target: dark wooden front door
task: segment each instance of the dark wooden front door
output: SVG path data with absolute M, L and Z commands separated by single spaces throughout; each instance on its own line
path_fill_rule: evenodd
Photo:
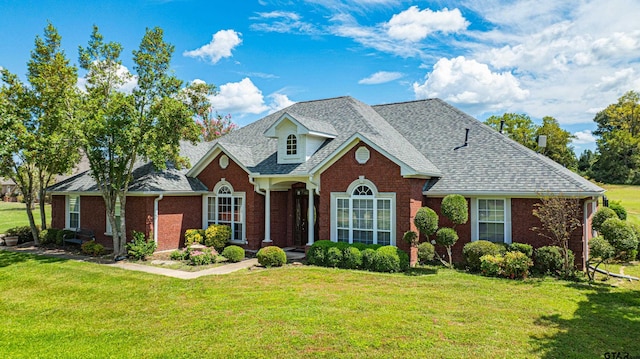
M 294 191 L 294 242 L 294 246 L 304 246 L 308 241 L 308 197 L 309 193 L 307 189 L 296 188 Z M 314 225 L 314 236 L 315 240 L 318 240 L 317 235 L 318 235 L 317 216 L 317 208 L 319 197 L 314 195 L 314 218 L 316 219 Z

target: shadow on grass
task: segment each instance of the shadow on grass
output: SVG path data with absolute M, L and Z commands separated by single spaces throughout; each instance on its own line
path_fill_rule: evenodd
M 434 275 L 438 273 L 438 269 L 437 268 L 427 267 L 413 267 L 415 268 L 410 268 L 406 271 L 404 273 L 405 275 L 410 276 L 419 276 L 430 275 Z
M 640 357 L 640 342 L 637 336 L 640 331 L 640 291 L 620 291 L 598 286 L 589 286 L 582 284 L 568 284 L 572 288 L 588 291 L 586 300 L 577 303 L 578 307 L 571 318 L 563 318 L 556 314 L 552 315 L 542 316 L 536 321 L 537 325 L 558 329 L 556 334 L 548 336 L 532 336 L 532 343 L 539 355 L 544 358 L 626 357 Z M 619 357 L 610 353 L 614 352 L 621 353 Z
M 28 261 L 29 260 L 34 260 L 39 263 L 42 264 L 54 263 L 67 261 L 67 259 L 62 258 L 39 255 L 31 254 L 8 251 L 0 251 L 0 268 L 7 267 L 16 264 Z

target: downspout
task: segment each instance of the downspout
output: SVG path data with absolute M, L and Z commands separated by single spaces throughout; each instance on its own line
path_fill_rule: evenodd
M 587 226 L 589 217 L 588 212 L 588 206 L 598 200 L 593 197 L 589 199 L 584 201 L 583 206 L 583 245 L 584 261 L 583 266 L 584 270 L 587 270 L 587 266 L 589 261 L 589 231 L 590 229 L 588 225 Z
M 156 245 L 157 247 L 158 243 L 158 213 L 159 201 L 163 199 L 163 194 L 161 194 L 156 198 L 154 199 L 154 203 L 153 224 L 153 238 Z

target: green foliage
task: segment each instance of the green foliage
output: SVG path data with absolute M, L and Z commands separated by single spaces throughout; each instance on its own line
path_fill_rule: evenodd
M 333 242 L 326 240 L 321 240 L 316 242 L 308 249 L 306 256 L 308 264 L 322 266 L 326 266 L 326 253 L 328 248 L 333 247 Z
M 393 246 L 384 246 L 376 250 L 377 254 L 374 266 L 376 272 L 399 272 L 401 269 L 400 257 L 398 255 L 397 251 L 397 247 Z
M 497 132 L 500 129 L 501 121 L 504 121 L 503 134 L 529 148 L 534 150 L 537 146 L 535 139 L 535 133 L 537 128 L 529 116 L 525 114 L 506 113 L 501 116 L 492 116 L 486 119 L 484 123 L 495 129 Z
M 93 241 L 89 241 L 82 243 L 81 248 L 82 252 L 91 256 L 98 256 L 104 253 L 104 246 L 100 244 L 95 242 L 95 240 L 91 240 Z
M 503 256 L 499 254 L 493 255 L 488 254 L 479 258 L 480 265 L 479 268 L 482 274 L 488 276 L 492 276 L 496 277 L 502 275 L 502 265 L 504 260 Z
M 589 251 L 590 259 L 596 259 L 600 261 L 605 261 L 609 259 L 614 257 L 615 253 L 615 248 L 606 240 L 601 236 L 596 236 L 589 241 Z
M 6 233 L 7 236 L 18 236 L 18 244 L 20 244 L 28 242 L 33 240 L 31 227 L 29 226 L 19 226 L 8 229 Z M 36 226 L 37 229 L 39 229 L 39 226 Z
M 428 242 L 424 242 L 418 245 L 418 261 L 423 264 L 427 262 L 429 262 L 433 260 L 435 255 L 435 249 L 433 245 Z
M 610 201 L 609 206 L 609 208 L 613 210 L 617 215 L 619 219 L 624 220 L 628 219 L 627 218 L 627 212 L 625 208 L 621 205 L 620 201 Z
M 361 251 L 362 257 L 362 268 L 369 271 L 375 271 L 376 269 L 376 265 L 378 254 L 377 250 L 371 248 L 367 248 Z
M 185 246 L 189 246 L 195 244 L 202 244 L 204 241 L 205 234 L 205 230 L 199 229 L 187 229 L 184 236 L 185 238 Z
M 341 267 L 347 269 L 357 269 L 362 267 L 363 262 L 362 255 L 361 251 L 357 248 L 353 246 L 349 246 L 342 251 L 342 263 Z
M 533 254 L 533 247 L 529 244 L 513 242 L 507 247 L 507 251 L 512 252 L 516 252 L 514 251 L 520 252 L 524 254 L 529 258 L 532 258 Z
M 504 259 L 502 265 L 502 273 L 504 276 L 512 279 L 517 278 L 526 278 L 533 263 L 531 259 L 524 253 L 517 251 L 511 251 L 513 252 L 508 252 L 504 255 Z
M 463 196 L 456 194 L 452 194 L 444 197 L 441 206 L 442 214 L 450 220 L 455 224 L 463 224 L 467 223 L 468 219 L 468 205 L 466 200 Z
M 151 239 L 147 240 L 144 233 L 135 231 L 132 231 L 133 240 L 129 243 L 127 243 L 126 247 L 128 256 L 136 260 L 146 260 L 146 256 L 147 257 L 153 254 L 156 248 L 156 243 Z
M 561 248 L 557 246 L 546 246 L 535 249 L 534 253 L 534 270 L 541 274 L 548 274 L 556 276 L 560 276 L 563 275 L 563 267 L 564 261 Z M 575 257 L 573 253 L 570 251 L 568 252 L 569 258 L 569 262 L 573 270 L 573 265 Z
M 177 250 L 171 252 L 170 257 L 171 260 L 175 260 L 180 261 L 188 259 L 190 251 L 186 248 L 185 249 Z
M 226 225 L 216 224 L 212 224 L 206 229 L 205 233 L 204 244 L 209 247 L 214 247 L 218 252 L 223 250 L 226 244 L 231 237 L 232 232 L 230 227 Z
M 406 231 L 403 236 L 403 240 L 412 246 L 417 246 L 419 242 L 419 237 L 417 233 L 413 231 Z
M 414 223 L 420 232 L 428 238 L 431 234 L 435 233 L 438 228 L 438 223 L 439 219 L 437 213 L 432 209 L 428 207 L 421 207 L 417 212 L 414 219 Z
M 339 267 L 343 261 L 342 250 L 336 247 L 330 247 L 332 248 L 328 248 L 326 258 L 326 266 L 329 267 Z
M 352 244 L 324 240 L 315 242 L 307 252 L 307 263 L 320 266 L 333 267 L 338 267 L 348 269 L 363 269 L 371 271 L 382 271 L 386 272 L 404 270 L 409 267 L 409 258 L 408 254 L 394 246 L 390 246 L 370 245 L 358 243 Z M 380 249 L 386 248 L 381 252 L 385 254 L 380 255 Z
M 626 252 L 636 250 L 638 246 L 638 240 L 634 228 L 629 225 L 628 223 L 617 218 L 608 218 L 601 226 L 599 231 L 602 236 L 606 240 L 615 248 L 617 252 Z
M 445 246 L 452 246 L 456 243 L 459 238 L 457 232 L 451 228 L 444 227 L 437 230 L 436 236 L 436 243 Z
M 229 261 L 232 262 L 239 262 L 245 258 L 245 251 L 242 247 L 234 245 L 229 246 L 225 247 L 221 254 L 224 257 Z
M 189 264 L 194 265 L 192 266 L 208 265 L 216 262 L 217 252 L 208 248 L 205 248 L 201 250 L 196 250 L 190 251 L 188 256 Z
M 57 244 L 57 241 L 58 233 L 62 230 L 58 229 L 51 228 L 40 231 L 39 237 L 40 235 L 40 244 Z
M 611 218 L 618 218 L 617 213 L 612 209 L 608 207 L 600 207 L 594 214 L 592 218 L 592 226 L 594 230 L 600 232 L 602 224 L 607 220 Z
M 267 247 L 263 247 L 257 252 L 256 256 L 260 265 L 267 267 L 277 267 L 282 266 L 287 262 L 286 253 L 282 249 L 276 246 L 271 246 Z
M 468 242 L 463 248 L 463 256 L 465 260 L 466 265 L 471 272 L 476 272 L 481 270 L 481 257 L 486 255 L 490 255 L 495 256 L 500 254 L 503 250 L 500 246 L 492 242 L 484 240 L 477 240 L 479 241 Z
M 56 244 L 59 245 L 63 245 L 64 243 L 64 238 L 65 238 L 74 234 L 76 232 L 69 230 L 61 230 L 57 233 L 56 238 Z

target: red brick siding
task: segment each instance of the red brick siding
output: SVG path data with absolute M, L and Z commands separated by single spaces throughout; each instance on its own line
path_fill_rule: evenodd
M 291 228 L 292 228 L 292 213 L 289 209 L 289 204 L 292 200 L 290 195 L 292 191 L 275 191 L 270 193 L 270 208 L 271 212 L 270 221 L 270 237 L 273 242 L 272 245 L 283 247 L 287 247 L 292 245 L 293 240 Z M 256 208 L 254 212 L 261 209 Z M 265 211 L 263 207 L 261 211 Z
M 61 229 L 65 227 L 65 209 L 66 201 L 64 195 L 53 195 L 51 199 L 51 228 Z
M 188 229 L 202 228 L 202 196 L 166 196 L 158 202 L 158 250 L 174 249 L 184 246 L 184 232 Z

